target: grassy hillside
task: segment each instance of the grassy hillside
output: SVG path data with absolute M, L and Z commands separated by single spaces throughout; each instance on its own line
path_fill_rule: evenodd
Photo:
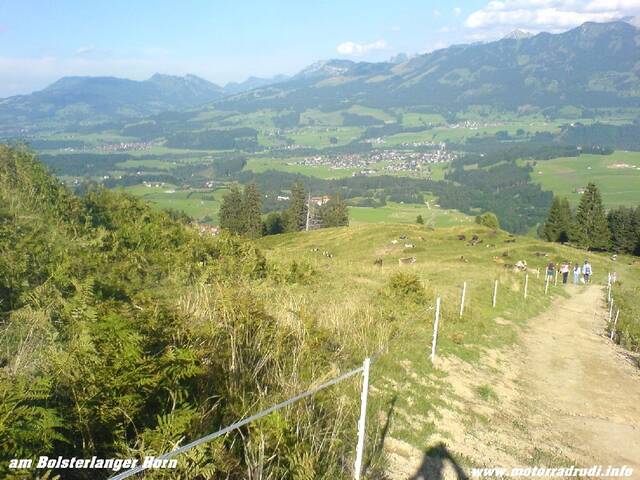
M 620 259 L 615 264 L 607 257 L 522 237 L 513 237 L 475 226 L 433 229 L 414 225 L 359 225 L 354 227 L 266 237 L 259 241 L 268 258 L 310 263 L 319 275 L 310 287 L 298 289 L 283 304 L 281 293 L 274 291 L 267 293 L 277 299 L 268 307 L 276 317 L 287 316 L 287 310 L 294 305 L 315 317 L 320 324 L 328 326 L 336 339 L 364 328 L 369 336 L 382 329 L 390 329 L 391 342 L 382 344 L 372 368 L 372 405 L 368 417 L 373 436 L 368 447 L 370 452 L 380 448 L 383 433 L 425 451 L 446 432 L 437 432 L 435 425 L 441 407 L 451 408 L 466 422 L 476 421 L 469 413 L 456 407 L 446 373 L 433 367 L 429 359 L 436 296 L 441 296 L 443 321 L 439 337 L 438 355 L 455 356 L 475 368 L 489 350 L 510 345 L 528 318 L 547 307 L 553 297 L 567 295 L 563 287 L 551 285 L 548 297 L 544 295 L 543 270 L 547 262 L 581 261 L 588 257 L 594 267 L 596 283 L 605 282 L 608 270 L 615 269 L 627 288 L 640 283 L 640 268 L 628 258 Z M 529 266 L 529 295 L 526 302 L 523 297 L 524 274 L 504 266 L 524 260 Z M 461 287 L 467 281 L 467 305 L 462 319 L 458 317 Z M 467 240 L 477 235 L 484 241 L 476 246 L 470 246 L 458 236 L 465 235 Z M 492 308 L 492 291 L 496 278 L 499 283 L 497 306 Z M 417 293 L 411 288 L 412 277 L 426 287 L 423 293 Z M 416 264 L 399 266 L 398 259 L 415 255 Z M 487 385 L 479 396 L 491 397 L 493 390 Z M 523 461 L 534 454 L 522 451 Z M 387 419 L 390 410 L 396 411 L 391 422 Z M 416 248 L 405 248 L 404 243 L 412 243 Z M 382 266 L 374 265 L 376 259 L 382 259 Z M 547 257 L 536 256 L 536 252 L 547 253 Z M 540 268 L 540 278 L 533 272 Z M 332 258 L 322 255 L 331 252 Z
M 386 465 L 380 446 L 385 433 L 423 450 L 436 433 L 433 420 L 440 406 L 454 404 L 445 374 L 432 366 L 428 358 L 436 296 L 442 297 L 442 326 L 438 353 L 476 365 L 488 349 L 510 344 L 528 318 L 547 307 L 553 296 L 566 295 L 562 287 L 555 287 L 544 297 L 542 279 L 530 270 L 529 299 L 522 296 L 524 274 L 506 266 L 523 260 L 534 270 L 549 261 L 582 261 L 586 253 L 473 225 L 438 229 L 412 224 L 373 224 L 265 237 L 255 243 L 223 235 L 216 239 L 200 237 L 189 225 L 131 196 L 97 189 L 77 198 L 49 175 L 29 152 L 0 148 L 0 282 L 0 440 L 0 469 L 13 457 L 28 457 L 48 452 L 66 456 L 140 456 L 160 453 L 216 430 L 361 364 L 364 357 L 373 356 L 371 403 L 368 413 L 367 461 L 370 478 L 383 478 Z M 351 478 L 360 383 L 353 379 L 203 447 L 185 457 L 172 478 L 246 478 L 248 470 L 274 478 Z M 606 256 L 590 254 L 597 283 L 614 267 L 627 288 L 637 288 L 640 277 L 628 258 L 620 258 L 615 265 Z M 468 282 L 467 307 L 462 318 L 457 318 L 461 282 Z M 500 282 L 496 308 L 491 307 L 494 280 Z M 390 424 L 384 420 L 392 403 L 399 413 Z M 399 267 L 398 259 L 413 256 L 417 262 Z M 2 475 L 21 479 L 21 472 L 0 471 Z M 105 478 L 107 472 L 92 473 L 91 478 Z M 474 234 L 483 242 L 468 245 Z

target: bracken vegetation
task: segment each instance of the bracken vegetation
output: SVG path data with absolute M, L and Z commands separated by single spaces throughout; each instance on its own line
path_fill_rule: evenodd
M 9 458 L 35 457 L 48 451 L 64 456 L 129 457 L 163 453 L 308 388 L 314 381 L 358 364 L 367 345 L 361 335 L 334 336 L 318 324 L 313 315 L 290 307 L 290 323 L 279 322 L 267 312 L 261 291 L 313 281 L 313 269 L 302 262 L 283 264 L 267 261 L 251 242 L 223 235 L 217 239 L 202 238 L 187 223 L 155 210 L 133 197 L 96 188 L 80 198 L 63 188 L 29 152 L 2 147 L 0 151 L 0 364 L 0 468 L 5 469 Z M 355 383 L 335 388 L 191 452 L 171 478 L 338 478 L 350 470 L 352 443 L 344 443 L 346 429 L 352 437 L 357 394 L 345 395 L 345 389 L 358 389 Z M 96 478 L 96 472 L 76 470 L 73 478 Z M 3 469 L 2 478 L 23 478 Z

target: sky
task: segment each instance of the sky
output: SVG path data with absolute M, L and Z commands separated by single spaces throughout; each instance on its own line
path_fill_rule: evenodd
M 278 74 L 292 74 L 319 60 L 342 58 L 363 61 L 382 61 L 400 53 L 412 55 L 425 53 L 454 44 L 495 40 L 516 29 L 537 33 L 541 31 L 561 32 L 589 21 L 609 21 L 640 14 L 640 0 L 385 0 L 261 0 L 208 1 L 118 0 L 103 1 L 83 0 L 0 0 L 0 97 L 29 93 L 43 88 L 61 77 L 70 75 L 113 76 L 142 80 L 157 72 L 177 75 L 194 74 L 221 85 L 231 81 L 241 81 L 252 75 L 266 77 Z

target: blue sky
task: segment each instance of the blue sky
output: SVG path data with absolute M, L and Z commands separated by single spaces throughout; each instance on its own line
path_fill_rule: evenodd
M 136 79 L 145 79 L 155 72 L 178 74 L 193 73 L 220 84 L 244 79 L 250 75 L 269 76 L 280 73 L 291 74 L 318 60 L 332 58 L 376 61 L 387 59 L 400 52 L 411 54 L 423 53 L 452 44 L 496 39 L 516 28 L 532 31 L 563 31 L 588 20 L 606 21 L 640 13 L 640 0 L 461 0 L 446 1 L 390 0 L 242 1 L 142 1 L 0 0 L 0 97 L 30 92 L 42 88 L 64 75 L 111 75 Z

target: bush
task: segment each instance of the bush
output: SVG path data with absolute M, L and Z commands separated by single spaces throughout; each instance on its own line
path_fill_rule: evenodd
M 491 212 L 487 212 L 475 217 L 475 221 L 477 224 L 485 226 L 492 229 L 496 230 L 500 228 L 499 222 L 497 216 Z
M 389 296 L 395 298 L 406 299 L 414 301 L 423 301 L 425 298 L 425 290 L 422 283 L 416 274 L 410 273 L 397 272 L 390 277 L 387 283 L 387 289 Z

